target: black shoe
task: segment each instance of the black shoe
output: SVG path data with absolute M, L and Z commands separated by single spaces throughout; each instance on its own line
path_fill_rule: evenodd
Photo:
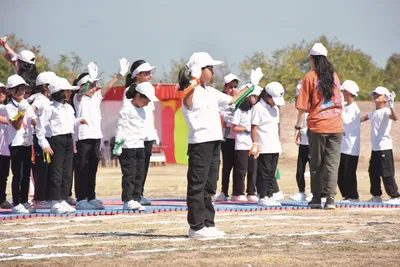
M 322 209 L 321 201 L 320 197 L 319 199 L 313 197 L 311 201 L 309 203 L 308 201 L 308 206 L 312 209 Z
M 328 197 L 325 203 L 324 209 L 333 210 L 335 210 L 336 209 L 335 202 L 333 198 Z

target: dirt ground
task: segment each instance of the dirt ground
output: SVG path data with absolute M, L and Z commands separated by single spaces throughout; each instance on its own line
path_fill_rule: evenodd
M 59 218 L 37 218 L 26 220 L 0 221 L 0 265 L 9 266 L 197 266 L 333 266 L 398 266 L 400 257 L 400 209 L 374 208 L 342 208 L 334 211 L 314 210 L 239 212 L 218 212 L 216 216 L 217 226 L 228 234 L 226 238 L 215 240 L 187 240 L 188 226 L 186 220 L 186 212 L 171 212 L 167 213 Z M 145 192 L 146 197 L 184 197 L 186 192 L 186 165 L 168 165 L 164 167 L 151 167 Z M 121 174 L 118 168 L 99 169 L 97 190 L 99 198 L 120 198 Z M 281 177 L 279 184 L 286 197 L 297 190 L 294 176 L 295 168 L 294 160 L 282 159 L 280 163 Z M 359 189 L 362 201 L 369 199 L 369 183 L 367 173 L 367 162 L 361 162 L 358 170 Z M 395 164 L 399 173 L 399 164 Z M 338 194 L 336 200 L 342 198 Z

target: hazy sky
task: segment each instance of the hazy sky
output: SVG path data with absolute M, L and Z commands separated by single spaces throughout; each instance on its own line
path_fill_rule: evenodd
M 258 50 L 268 54 L 291 43 L 296 43 L 302 40 L 310 41 L 324 34 L 329 38 L 338 37 L 341 42 L 351 44 L 369 54 L 380 67 L 384 67 L 387 59 L 393 52 L 400 52 L 400 0 L 298 0 L 204 0 L 200 1 L 168 0 L 114 0 L 110 1 L 78 0 L 59 1 L 37 0 L 0 0 L 2 17 L 0 27 L 0 35 L 15 33 L 17 37 L 32 45 L 40 45 L 43 53 L 54 63 L 60 54 L 75 52 L 82 58 L 85 64 L 91 61 L 97 61 L 100 71 L 110 74 L 118 69 L 118 58 L 127 57 L 130 62 L 139 59 L 144 59 L 157 67 L 156 77 L 160 77 L 164 71 L 169 71 L 170 59 L 188 58 L 194 51 L 208 51 L 215 59 L 226 60 L 231 64 L 237 65 L 246 56 Z

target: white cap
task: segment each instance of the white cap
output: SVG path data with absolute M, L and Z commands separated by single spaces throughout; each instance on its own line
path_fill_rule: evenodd
M 11 59 L 13 61 L 15 61 L 20 60 L 31 64 L 35 64 L 35 54 L 32 52 L 28 50 L 24 50 L 22 51 Z
M 58 76 L 53 72 L 43 72 L 39 74 L 36 79 L 36 86 L 46 84 L 50 84 L 52 80 L 56 78 Z
M 255 85 L 253 92 L 248 95 L 250 96 L 252 95 L 259 96 L 263 89 L 261 88 L 263 87 L 261 87 L 257 85 L 256 87 Z
M 389 96 L 390 94 L 389 90 L 387 88 L 380 86 L 379 86 L 375 88 L 376 89 L 372 91 L 368 94 L 371 96 L 375 93 L 380 95 L 384 95 Z
M 151 66 L 148 62 L 146 62 L 142 64 L 137 67 L 132 73 L 131 78 L 134 78 L 136 75 L 137 74 L 141 72 L 149 71 L 153 71 L 156 67 L 155 66 Z
M 343 83 L 340 87 L 341 90 L 345 90 L 355 96 L 358 96 L 359 88 L 357 84 L 353 81 L 351 80 L 347 80 L 343 82 Z
M 309 55 L 314 55 L 316 56 L 321 55 L 326 57 L 328 53 L 327 49 L 325 47 L 322 43 L 315 43 L 311 49 Z
M 186 65 L 186 68 L 189 69 L 193 66 L 194 63 L 198 63 L 201 69 L 207 66 L 212 66 L 219 65 L 223 63 L 222 61 L 215 60 L 206 52 L 195 52 L 197 53 L 193 53 Z
M 5 87 L 5 85 L 4 84 L 0 82 L 0 87 Z
M 159 101 L 157 97 L 155 95 L 155 90 L 153 85 L 149 82 L 144 82 L 139 84 L 138 84 L 135 89 L 138 92 L 146 96 L 150 101 L 154 102 Z
M 296 96 L 298 96 L 299 95 L 302 84 L 302 80 L 300 80 L 297 85 L 296 88 Z
M 234 80 L 238 80 L 236 81 L 240 82 L 240 79 L 235 75 L 231 73 L 230 73 L 224 77 L 224 84 L 227 84 Z
M 84 76 L 77 82 L 77 86 L 82 86 L 80 85 L 85 84 L 89 81 L 90 77 L 89 74 L 88 74 Z M 96 79 L 92 80 L 92 82 L 96 82 L 100 80 L 99 78 L 94 78 Z
M 52 94 L 62 90 L 77 90 L 81 87 L 77 86 L 73 86 L 69 83 L 67 79 L 59 77 L 56 77 L 56 78 L 52 80 L 49 86 L 50 94 Z
M 14 74 L 7 79 L 7 83 L 6 88 L 9 89 L 17 86 L 23 84 L 28 86 L 28 85 L 22 77 L 17 74 Z
M 282 85 L 278 82 L 272 82 L 268 84 L 267 84 L 265 88 L 264 89 L 272 98 L 277 106 L 281 106 L 285 105 L 284 96 L 284 89 Z

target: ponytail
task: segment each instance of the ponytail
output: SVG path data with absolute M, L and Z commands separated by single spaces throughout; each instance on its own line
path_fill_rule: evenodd
M 136 77 L 135 75 L 132 79 L 132 73 L 141 65 L 145 63 L 146 63 L 146 61 L 141 59 L 142 60 L 138 60 L 132 63 L 130 70 L 126 77 L 125 86 L 125 88 L 127 88 L 131 86 L 132 84 L 136 83 Z
M 181 68 L 178 74 L 178 82 L 179 86 L 178 91 L 181 91 L 187 88 L 190 84 L 191 77 L 190 76 L 186 67 L 182 67 L 184 68 Z
M 138 84 L 134 83 L 133 84 L 128 87 L 130 88 L 126 91 L 125 95 L 127 99 L 133 99 L 136 95 L 138 92 L 136 90 L 137 85 Z
M 321 91 L 323 95 L 326 100 L 331 100 L 331 99 L 334 94 L 333 90 L 334 88 L 334 70 L 333 66 L 325 56 L 320 56 L 322 55 L 316 56 L 312 55 L 312 57 L 314 61 L 315 70 L 317 74 L 318 78 L 318 87 Z

